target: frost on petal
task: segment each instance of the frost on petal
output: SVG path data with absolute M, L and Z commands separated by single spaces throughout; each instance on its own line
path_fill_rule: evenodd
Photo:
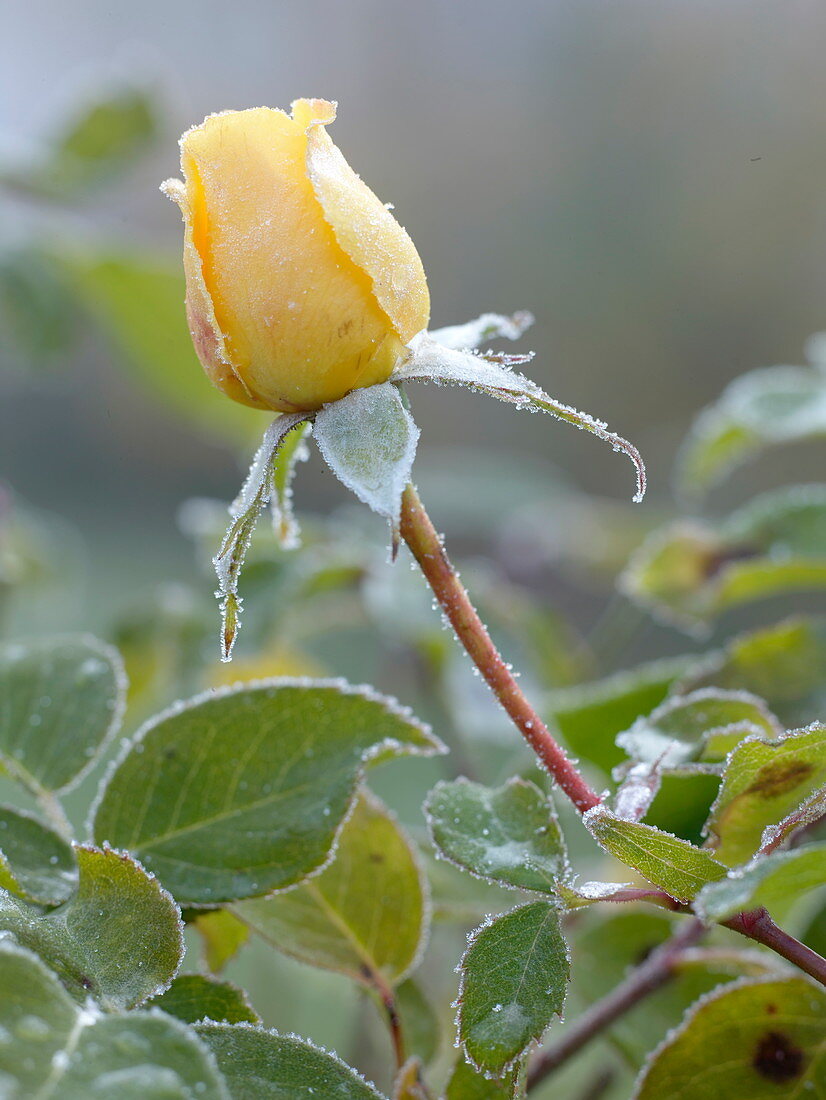
M 191 216 L 186 220 L 201 264 L 197 271 L 192 250 L 185 253 L 192 309 L 200 316 L 205 284 L 224 341 L 226 358 L 251 395 L 271 409 L 288 412 L 313 411 L 357 386 L 386 380 L 404 348 L 373 292 L 371 281 L 340 245 L 307 175 L 307 135 L 304 128 L 279 109 L 256 108 L 213 115 L 182 137 L 182 162 Z M 309 101 L 304 105 L 313 118 L 326 118 L 324 101 Z M 196 341 L 200 330 L 193 322 Z
M 534 382 L 507 367 L 508 356 L 487 357 L 446 347 L 436 342 L 426 333 L 422 333 L 411 343 L 411 357 L 397 368 L 392 377 L 393 382 L 428 381 L 438 384 L 460 384 L 531 411 L 543 411 L 589 432 L 610 443 L 615 451 L 623 451 L 635 466 L 637 489 L 633 499 L 636 503 L 642 500 L 646 487 L 645 467 L 637 448 L 623 438 L 608 430 L 605 423 L 553 399 Z
M 350 167 L 321 124 L 312 124 L 307 132 L 307 172 L 317 198 L 340 246 L 349 257 L 371 280 L 375 298 L 404 345 L 428 324 L 430 304 L 425 272 L 414 244 L 386 207 Z

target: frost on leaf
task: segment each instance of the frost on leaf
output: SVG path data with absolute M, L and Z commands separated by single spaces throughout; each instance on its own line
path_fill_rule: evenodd
M 719 766 L 733 748 L 748 735 L 778 736 L 782 732 L 780 724 L 761 698 L 749 692 L 709 688 L 704 688 L 687 694 L 669 698 L 648 716 L 638 718 L 631 727 L 617 736 L 616 744 L 625 750 L 633 761 L 649 765 L 656 764 L 664 771 L 674 771 L 684 774 Z M 629 773 L 626 766 L 622 774 Z
M 826 782 L 826 724 L 814 723 L 807 727 L 787 733 L 774 740 L 751 737 L 740 743 L 728 756 L 719 793 L 711 808 L 704 832 L 716 847 L 716 855 L 722 863 L 733 866 L 748 860 L 763 843 L 768 851 L 797 825 L 795 821 L 805 821 L 810 813 L 822 804 L 819 793 Z
M 446 327 L 430 332 L 430 338 L 447 348 L 455 350 L 469 350 L 476 349 L 489 340 L 500 339 L 518 340 L 534 322 L 534 317 L 528 311 L 519 311 L 510 316 L 491 313 L 485 313 L 471 321 L 458 325 Z
M 720 523 L 681 520 L 652 532 L 632 556 L 619 581 L 622 592 L 659 619 L 702 637 L 716 618 L 730 608 L 774 596 L 807 589 L 816 590 L 826 586 L 826 492 L 822 485 L 790 486 L 761 495 Z
M 822 333 L 807 349 L 816 369 L 792 366 L 779 366 L 755 370 L 739 377 L 726 388 L 716 402 L 701 412 L 694 424 L 678 459 L 677 486 L 686 496 L 698 498 L 717 485 L 734 469 L 771 447 L 821 438 L 826 434 L 826 382 L 821 361 Z
M 276 467 L 278 453 L 285 436 L 305 419 L 305 414 L 291 413 L 278 416 L 266 431 L 241 491 L 230 508 L 231 522 L 217 554 L 213 560 L 219 586 L 216 594 L 220 601 L 222 620 L 221 649 L 223 662 L 230 660 L 239 624 L 241 607 L 237 592 L 238 581 L 260 512 L 270 500 L 275 490 L 277 497 L 282 493 L 278 485 L 283 484 L 285 495 L 287 482 Z
M 530 1044 L 541 1037 L 555 1015 L 561 1015 L 570 974 L 570 963 L 567 947 L 561 932 L 559 909 L 552 903 L 540 900 L 522 905 L 495 919 L 486 921 L 472 935 L 459 967 L 460 979 L 457 1020 L 459 1040 L 469 1061 L 486 1076 L 500 1078 L 507 1073 Z
M 393 382 L 427 381 L 439 384 L 460 384 L 495 397 L 529 411 L 543 411 L 598 436 L 611 444 L 614 450 L 624 452 L 634 464 L 637 482 L 634 501 L 642 501 L 646 486 L 645 468 L 639 453 L 631 443 L 608 430 L 604 423 L 559 402 L 548 395 L 537 384 L 508 368 L 528 361 L 532 356 L 480 355 L 446 346 L 423 332 L 410 343 L 412 356 L 393 373 Z
M 662 772 L 659 761 L 635 763 L 629 769 L 615 796 L 614 811 L 618 818 L 633 822 L 640 821 L 649 809 L 661 785 Z
M 490 788 L 463 778 L 450 782 L 440 781 L 430 793 L 425 804 L 425 814 L 434 844 L 443 857 L 479 877 L 509 887 L 554 895 L 557 883 L 571 877 L 564 840 L 554 809 L 546 794 L 529 781 L 514 776 L 502 787 Z
M 695 901 L 695 912 L 703 919 L 709 921 L 721 921 L 739 912 L 763 907 L 773 913 L 776 906 L 780 907 L 780 914 L 790 898 L 800 899 L 807 892 L 821 888 L 826 882 L 826 843 L 806 844 L 796 850 L 775 852 L 766 856 L 758 856 L 748 864 L 730 871 L 727 878 L 709 884 L 702 889 Z
M 706 883 L 725 877 L 727 869 L 716 861 L 709 852 L 695 847 L 686 840 L 641 822 L 626 820 L 599 804 L 584 815 L 583 822 L 591 834 L 604 849 L 630 867 L 634 868 L 650 882 L 680 901 L 690 901 Z
M 403 404 L 398 388 L 390 382 L 356 390 L 321 409 L 315 420 L 314 437 L 323 457 L 339 480 L 374 511 L 388 519 L 391 525 L 394 557 L 398 544 L 402 494 L 409 480 L 420 431 Z
M 271 489 L 270 509 L 272 514 L 273 530 L 277 540 L 284 550 L 298 549 L 300 543 L 300 529 L 292 509 L 292 481 L 297 463 L 306 461 L 309 457 L 309 450 L 305 441 L 311 429 L 310 423 L 305 421 L 285 436 L 270 465 Z

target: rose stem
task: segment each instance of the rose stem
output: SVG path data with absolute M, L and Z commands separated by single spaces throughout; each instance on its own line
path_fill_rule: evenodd
M 826 960 L 817 953 L 777 926 L 764 907 L 748 912 L 742 912 L 731 918 L 722 922 L 725 926 L 763 945 L 789 961 L 826 987 Z
M 498 700 L 542 763 L 575 806 L 583 813 L 600 803 L 600 799 L 564 752 L 527 699 L 493 643 L 487 630 L 474 608 L 413 485 L 409 484 L 403 493 L 400 523 L 400 531 L 460 641 Z M 728 927 L 768 947 L 826 985 L 826 960 L 778 927 L 763 909 L 750 913 L 742 913 L 723 923 Z
M 493 643 L 487 630 L 474 608 L 413 485 L 408 484 L 402 498 L 400 532 L 421 569 L 459 640 L 500 703 L 544 766 L 581 813 L 599 804 L 600 799 L 564 752 L 527 699 Z

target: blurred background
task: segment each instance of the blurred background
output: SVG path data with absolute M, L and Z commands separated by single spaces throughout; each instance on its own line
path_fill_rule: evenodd
M 522 342 L 538 354 L 528 371 L 554 397 L 598 416 L 641 447 L 651 485 L 644 505 L 631 505 L 632 468 L 592 436 L 463 391 L 420 387 L 409 394 L 422 434 L 416 470 L 420 489 L 502 644 L 533 692 L 554 691 L 646 659 L 697 651 L 698 639 L 649 619 L 614 591 L 616 575 L 648 531 L 681 513 L 671 486 L 675 455 L 694 417 L 737 375 L 754 367 L 803 362 L 805 340 L 826 325 L 826 13 L 819 0 L 671 0 L 414 0 L 234 0 L 141 0 L 139 4 L 29 0 L 8 13 L 0 46 L 0 628 L 5 636 L 61 630 L 92 630 L 121 647 L 133 686 L 128 728 L 175 696 L 241 676 L 285 672 L 336 673 L 396 693 L 454 741 L 450 768 L 492 780 L 514 769 L 513 736 L 463 662 L 448 660 L 449 642 L 408 564 L 386 567 L 387 533 L 379 519 L 354 503 L 315 455 L 297 471 L 296 497 L 308 547 L 299 557 L 278 551 L 264 522 L 242 585 L 248 612 L 234 667 L 219 666 L 211 557 L 265 418 L 212 392 L 192 351 L 184 319 L 180 215 L 157 185 L 178 172 L 177 137 L 209 112 L 321 96 L 340 102 L 332 136 L 352 165 L 411 232 L 429 275 L 435 328 L 491 311 L 531 310 L 538 321 Z M 329 1042 L 347 1055 L 354 1021 L 280 990 L 306 988 L 306 973 L 253 958 L 239 975 L 267 1020 Z M 758 459 L 711 496 L 706 516 L 719 517 L 760 489 L 816 477 L 824 453 L 806 445 Z M 381 791 L 414 829 L 421 828 L 419 804 L 442 764 L 405 762 L 403 778 L 380 780 Z M 712 624 L 711 641 L 779 617 L 771 606 L 729 610 Z M 338 979 L 313 974 L 323 997 L 356 998 Z M 462 741 L 485 737 L 484 763 Z M 371 1054 L 363 1049 L 349 1055 L 370 1070 Z
M 239 0 L 235 3 L 144 0 L 139 4 L 32 2 L 14 5 L 0 49 L 0 148 L 6 177 L 0 227 L 7 262 L 2 277 L 3 358 L 0 397 L 0 472 L 22 499 L 79 527 L 90 548 L 95 584 L 107 607 L 123 586 L 189 575 L 191 557 L 174 517 L 188 495 L 228 497 L 237 487 L 245 422 L 253 441 L 260 419 L 207 393 L 193 354 L 153 335 L 160 309 L 183 325 L 176 276 L 182 229 L 178 212 L 157 190 L 159 181 L 178 172 L 176 139 L 184 128 L 216 109 L 263 104 L 286 106 L 298 95 L 325 96 L 341 103 L 332 135 L 351 163 L 408 228 L 422 255 L 431 285 L 434 326 L 462 321 L 485 310 L 531 309 L 538 321 L 524 342 L 538 353 L 531 374 L 556 397 L 598 415 L 641 447 L 652 475 L 648 514 L 667 498 L 675 446 L 694 413 L 746 368 L 801 360 L 804 339 L 825 324 L 826 175 L 826 14 L 818 0 L 702 2 L 520 0 L 507 4 L 470 0 L 400 2 Z M 441 447 L 484 447 L 490 465 L 537 479 L 558 476 L 621 503 L 629 497 L 629 470 L 593 438 L 464 393 L 421 388 L 412 396 L 423 430 L 422 461 L 434 463 Z M 133 153 L 98 178 L 42 181 L 39 194 L 13 182 L 53 156 L 51 147 L 95 100 L 124 87 L 147 92 L 151 120 L 132 107 Z M 300 475 L 301 506 L 326 511 L 342 502 L 344 492 L 315 460 Z M 80 299 L 48 264 L 12 251 L 35 243 L 73 255 L 85 277 Z M 170 261 L 168 293 L 120 270 L 100 270 L 101 259 L 126 262 L 138 252 L 151 270 Z M 202 411 L 200 418 L 180 411 L 190 394 Z M 452 512 L 432 502 L 449 536 Z M 31 315 L 21 318 L 15 306 L 24 295 Z M 83 622 L 94 624 L 94 592 Z

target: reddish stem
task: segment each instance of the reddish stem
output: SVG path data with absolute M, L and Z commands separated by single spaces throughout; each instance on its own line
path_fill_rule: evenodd
M 529 1070 L 528 1079 L 528 1091 L 532 1090 L 618 1019 L 645 998 L 667 983 L 673 976 L 676 966 L 685 950 L 700 940 L 707 930 L 700 920 L 695 919 L 686 923 L 665 943 L 658 948 L 619 985 L 583 1013 L 571 1026 L 557 1043 L 541 1052 Z
M 600 799 L 564 752 L 527 699 L 493 643 L 487 630 L 474 608 L 414 487 L 410 483 L 403 493 L 399 532 L 409 547 L 457 636 L 492 691 L 541 762 L 579 811 L 584 813 L 600 803 Z M 826 960 L 778 927 L 763 908 L 749 913 L 740 913 L 723 924 L 774 951 L 826 986 Z M 650 987 L 640 984 L 639 974 L 648 975 L 659 984 L 667 979 L 672 961 L 668 955 L 669 965 L 665 970 L 652 972 L 646 964 L 632 975 L 634 983 L 628 987 L 636 1001 Z M 633 893 L 626 900 L 637 900 Z
M 600 803 L 600 799 L 564 752 L 527 699 L 493 643 L 487 630 L 474 608 L 414 487 L 408 484 L 402 498 L 400 532 L 414 556 L 457 636 L 492 691 L 539 759 L 580 812 L 585 812 Z
M 727 927 L 769 948 L 821 983 L 826 986 L 826 960 L 804 944 L 777 926 L 764 907 L 755 910 L 738 914 L 722 923 Z

